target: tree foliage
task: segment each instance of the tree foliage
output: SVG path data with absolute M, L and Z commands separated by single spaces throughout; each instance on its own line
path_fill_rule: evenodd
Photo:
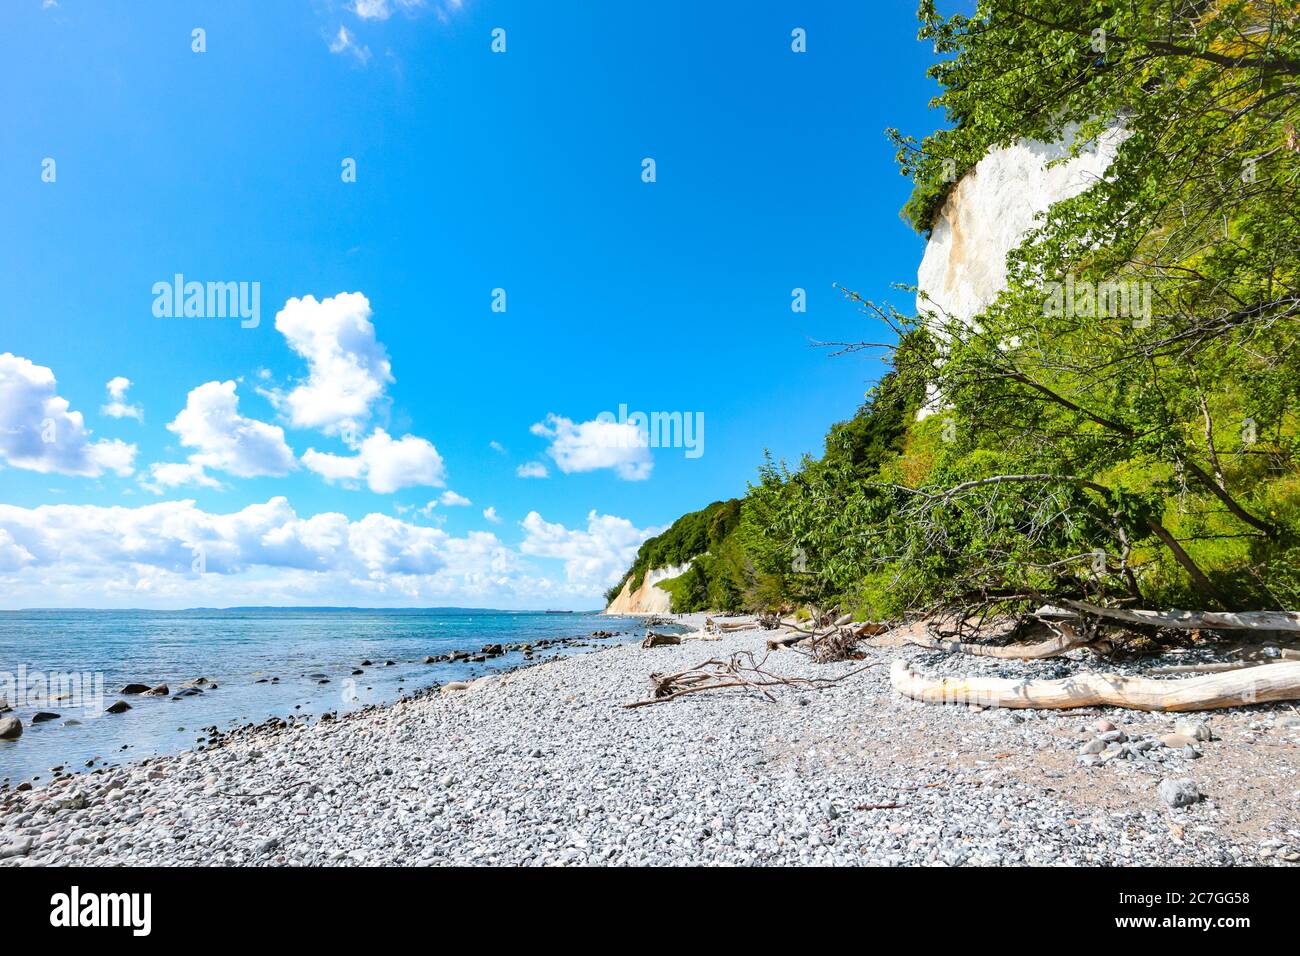
M 951 126 L 919 141 L 893 131 L 902 170 L 917 183 L 905 214 L 925 232 L 945 201 L 953 177 L 993 150 L 1024 139 L 1070 143 L 1070 156 L 1118 141 L 1108 172 L 1083 193 L 1052 205 L 1009 257 L 1006 290 L 977 316 L 949 316 L 931 302 L 915 317 L 850 296 L 896 333 L 891 370 L 855 417 L 830 429 L 824 454 L 792 468 L 767 460 L 724 535 L 695 551 L 711 555 L 670 588 L 685 608 L 712 601 L 719 557 L 727 553 L 727 596 L 751 608 L 835 601 L 876 618 L 940 602 L 997 603 L 1066 594 L 1138 603 L 1240 608 L 1300 606 L 1300 417 L 1296 416 L 1300 378 L 1300 9 L 1294 2 L 982 0 L 973 16 L 943 16 L 926 0 L 920 6 L 921 33 L 941 59 L 932 69 Z M 678 557 L 703 540 L 697 528 L 669 548 Z

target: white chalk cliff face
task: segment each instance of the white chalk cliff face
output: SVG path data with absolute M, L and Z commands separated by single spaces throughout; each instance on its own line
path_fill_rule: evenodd
M 935 219 L 918 273 L 918 287 L 929 296 L 929 303 L 918 297 L 918 312 L 942 310 L 955 319 L 968 322 L 994 300 L 1006 284 L 1006 257 L 1035 223 L 1035 217 L 1056 202 L 1077 195 L 1100 179 L 1114 158 L 1125 133 L 1117 129 L 1109 130 L 1089 152 L 1048 169 L 1046 164 L 1066 156 L 1078 127 L 1071 125 L 1062 141 L 1053 145 L 1029 140 L 991 151 L 956 183 Z
M 630 591 L 631 579 L 625 582 L 621 591 L 605 610 L 605 614 L 667 614 L 671 612 L 671 595 L 666 591 L 655 586 L 658 582 L 677 577 L 688 569 L 692 562 L 688 561 L 680 565 L 651 570 L 646 573 L 642 585 L 634 591 Z

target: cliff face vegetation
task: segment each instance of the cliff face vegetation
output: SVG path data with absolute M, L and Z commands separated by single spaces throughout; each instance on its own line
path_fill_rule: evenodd
M 1300 12 L 1293 2 L 1080 3 L 1076 0 L 984 0 L 973 17 L 942 17 L 928 0 L 920 6 L 921 33 L 941 59 L 932 69 L 951 126 L 919 141 L 893 131 L 902 169 L 917 185 L 904 214 L 930 239 L 914 314 L 849 296 L 872 321 L 892 328 L 891 369 L 853 418 L 830 429 L 823 455 L 791 467 L 768 460 L 744 498 L 697 512 L 669 546 L 648 541 L 630 574 L 694 557 L 688 572 L 664 583 L 674 610 L 838 603 L 862 620 L 943 605 L 1007 608 L 1056 596 L 1135 606 L 1186 605 L 1234 610 L 1300 605 L 1300 473 L 1297 469 L 1300 287 Z M 720 506 L 730 509 L 717 534 L 699 532 Z M 842 353 L 873 347 L 849 342 Z

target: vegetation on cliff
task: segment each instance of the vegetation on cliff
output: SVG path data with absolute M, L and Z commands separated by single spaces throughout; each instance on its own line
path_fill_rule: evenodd
M 984 0 L 973 17 L 942 17 L 927 0 L 920 7 L 921 33 L 944 59 L 933 69 L 952 126 L 918 142 L 898 135 L 903 170 L 918 183 L 906 213 L 925 229 L 942 202 L 952 169 L 965 170 L 990 150 L 1023 139 L 1057 141 L 1076 123 L 1075 152 L 1090 148 L 1104 131 L 1120 125 L 1126 134 L 1107 176 L 1076 197 L 1055 204 L 1009 257 L 1007 290 L 977 317 L 955 318 L 931 307 L 914 316 L 862 301 L 864 312 L 897 332 L 891 371 L 854 418 L 831 429 L 823 456 L 792 469 L 769 461 L 691 581 L 671 581 L 675 609 L 702 606 L 716 593 L 749 608 L 832 601 L 874 619 L 933 604 L 995 605 L 1066 595 L 1138 604 L 1246 608 L 1300 605 L 1300 417 L 1300 9 L 1282 2 L 1081 3 L 1076 0 Z M 915 416 L 927 393 L 932 415 Z

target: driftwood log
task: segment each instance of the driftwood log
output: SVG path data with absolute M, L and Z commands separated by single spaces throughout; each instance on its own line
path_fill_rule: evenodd
M 935 678 L 922 675 L 912 668 L 909 661 L 897 660 L 891 667 L 891 684 L 900 694 L 926 703 L 969 704 L 990 707 L 1049 709 L 1070 709 L 1102 705 L 1146 711 L 1192 711 L 1218 709 L 1272 701 L 1300 699 L 1300 661 L 1285 661 L 1182 679 L 1163 680 L 1108 674 L 1081 674 L 1061 680 L 1030 680 L 976 677 L 964 678 Z
M 648 630 L 645 638 L 642 643 L 642 648 L 647 649 L 662 646 L 680 645 L 682 641 L 681 635 L 672 635 Z

